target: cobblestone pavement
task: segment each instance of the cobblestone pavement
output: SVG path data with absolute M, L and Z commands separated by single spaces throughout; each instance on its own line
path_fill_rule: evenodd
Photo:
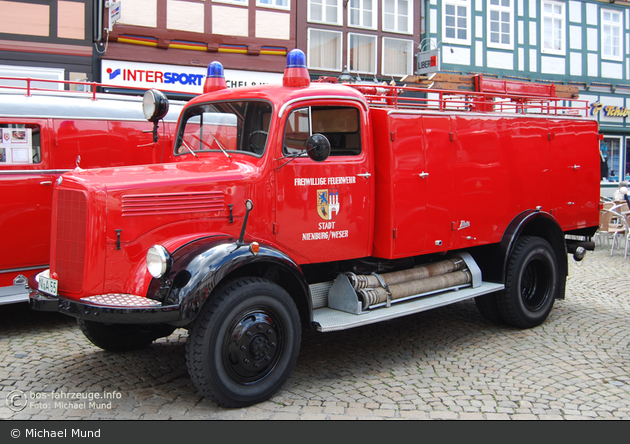
M 630 419 L 630 257 L 627 261 L 619 251 L 611 258 L 609 251 L 599 249 L 577 264 L 571 258 L 566 301 L 557 301 L 548 320 L 541 326 L 526 331 L 490 324 L 479 315 L 472 300 L 394 321 L 335 333 L 318 334 L 305 331 L 298 363 L 287 383 L 271 400 L 248 408 L 224 409 L 197 394 L 188 376 L 184 358 L 185 330 L 181 330 L 141 351 L 116 354 L 105 352 L 89 344 L 71 318 L 56 314 L 31 312 L 26 305 L 0 306 L 0 419 L 185 419 L 310 420 L 437 419 L 494 420 L 521 419 Z M 21 412 L 9 410 L 4 400 L 17 389 L 31 398 Z M 84 397 L 91 393 L 107 395 L 91 404 Z M 76 394 L 78 399 L 60 398 L 60 393 Z

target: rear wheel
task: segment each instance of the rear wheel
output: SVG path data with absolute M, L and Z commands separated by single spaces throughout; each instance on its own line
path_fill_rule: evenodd
M 286 381 L 295 364 L 299 351 L 301 332 L 299 315 L 294 302 L 286 291 L 275 283 L 259 278 L 241 278 L 228 283 L 217 290 L 214 297 L 206 302 L 190 331 L 186 352 L 187 365 L 192 381 L 201 393 L 222 405 L 232 407 L 243 407 L 264 401 L 273 395 Z
M 108 351 L 119 352 L 134 350 L 146 347 L 159 337 L 169 336 L 176 328 L 165 324 L 150 324 L 146 325 L 126 324 L 108 324 L 81 319 L 77 319 L 78 324 L 84 334 L 88 340 L 98 347 Z
M 497 299 L 500 312 L 503 319 L 510 325 L 521 328 L 530 328 L 541 324 L 548 316 L 553 306 L 558 286 L 558 268 L 555 254 L 550 244 L 542 238 L 530 236 L 524 236 L 518 240 L 511 254 L 507 269 L 505 289 L 502 296 Z

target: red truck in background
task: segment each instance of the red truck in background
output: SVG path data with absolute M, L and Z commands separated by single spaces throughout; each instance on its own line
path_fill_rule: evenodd
M 60 175 L 77 167 L 88 168 L 156 163 L 168 158 L 172 150 L 172 136 L 182 103 L 173 103 L 161 129 L 159 142 L 153 143 L 152 125 L 143 114 L 142 97 L 100 93 L 6 86 L 0 88 L 0 193 L 0 230 L 3 234 L 0 262 L 0 305 L 28 301 L 27 277 L 35 271 L 47 269 L 49 265 L 50 245 L 50 225 L 53 185 Z M 94 89 L 100 85 L 92 83 L 66 82 Z M 27 85 L 27 79 L 11 79 L 14 84 Z M 29 84 L 38 82 L 29 78 Z
M 53 192 L 51 267 L 31 280 L 30 308 L 73 315 L 87 338 L 102 349 L 117 351 L 142 347 L 180 327 L 190 330 L 185 356 L 192 381 L 202 394 L 225 406 L 245 406 L 268 399 L 286 381 L 296 361 L 303 327 L 326 332 L 366 325 L 474 298 L 481 314 L 490 320 L 528 329 L 545 322 L 556 299 L 564 298 L 569 254 L 581 261 L 598 226 L 599 200 L 598 123 L 589 116 L 586 101 L 560 99 L 537 84 L 506 84 L 492 92 L 437 91 L 379 85 L 311 84 L 301 50 L 290 52 L 283 84 L 226 90 L 220 63 L 210 64 L 205 92 L 185 105 L 179 120 L 172 161 L 154 165 L 83 170 L 65 173 Z

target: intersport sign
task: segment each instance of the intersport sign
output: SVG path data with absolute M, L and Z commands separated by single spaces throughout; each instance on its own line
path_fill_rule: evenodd
M 101 73 L 101 82 L 110 85 L 147 89 L 153 88 L 198 94 L 202 93 L 204 83 L 208 68 L 202 67 L 144 63 L 113 60 L 102 60 Z M 267 84 L 282 84 L 282 74 L 263 72 L 225 69 L 226 84 L 229 88 Z

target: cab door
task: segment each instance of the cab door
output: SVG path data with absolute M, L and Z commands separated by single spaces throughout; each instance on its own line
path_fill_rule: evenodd
M 274 226 L 276 241 L 285 248 L 301 256 L 301 263 L 314 263 L 365 257 L 371 255 L 371 246 L 374 182 L 372 162 L 365 110 L 359 107 L 343 105 L 301 106 L 289 111 L 283 122 L 282 144 L 276 159 L 276 214 Z M 332 152 L 326 160 L 319 162 L 308 157 L 304 146 L 312 134 L 323 134 L 330 142 Z

